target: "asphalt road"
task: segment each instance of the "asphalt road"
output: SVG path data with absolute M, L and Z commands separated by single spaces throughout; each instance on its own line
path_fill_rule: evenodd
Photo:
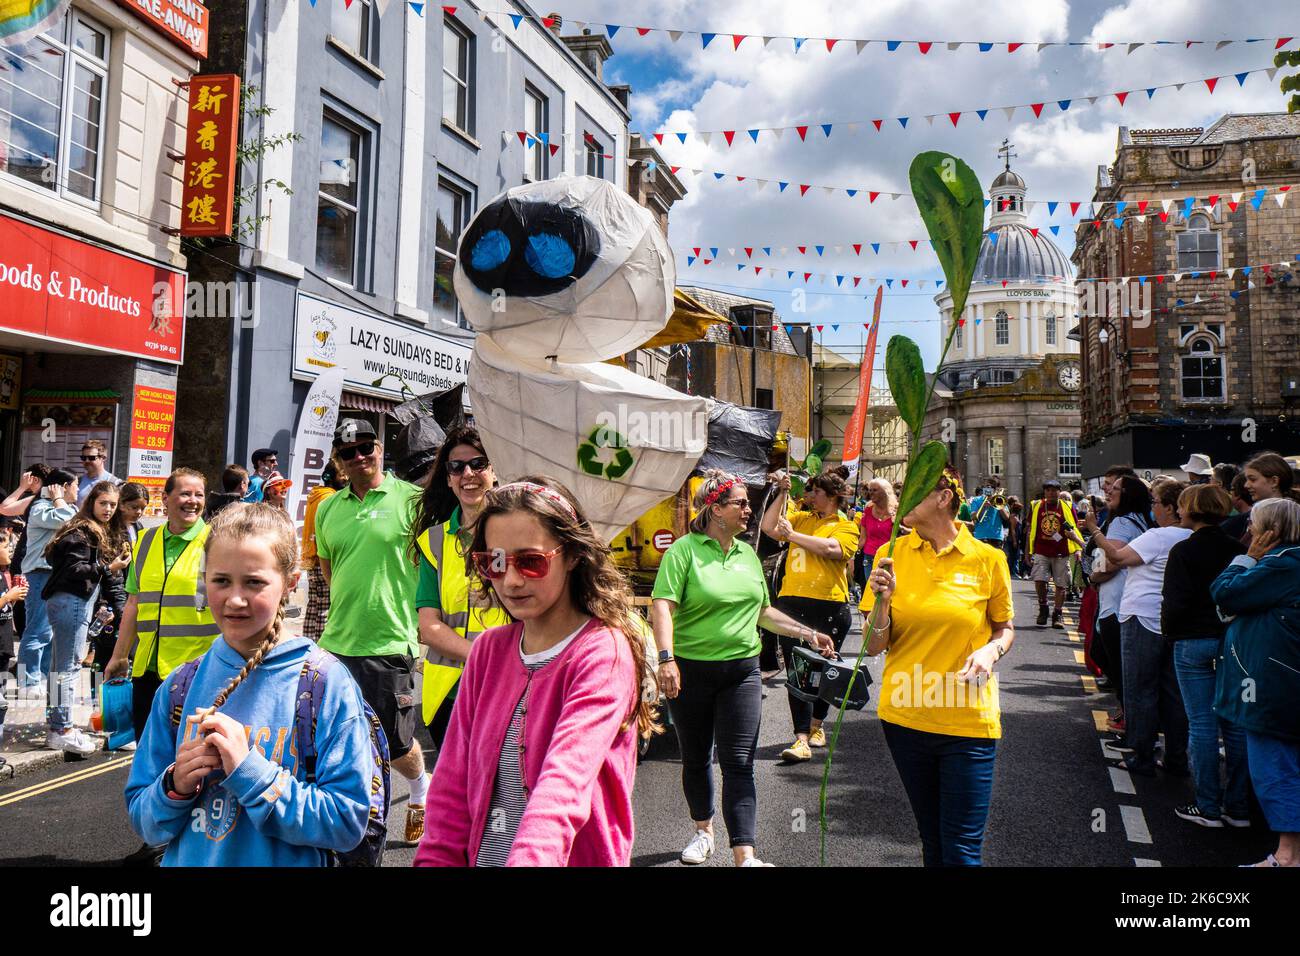
M 1015 649 L 999 664 L 1004 735 L 998 749 L 993 802 L 985 847 L 986 866 L 1095 866 L 1174 865 L 1224 867 L 1259 860 L 1277 844 L 1260 820 L 1251 830 L 1205 829 L 1175 818 L 1171 808 L 1191 801 L 1191 781 L 1166 777 L 1134 778 L 1106 766 L 1096 717 L 1115 705 L 1113 697 L 1094 691 L 1078 658 L 1083 648 L 1072 629 L 1036 628 L 1032 585 L 1015 581 L 1016 618 L 1020 625 Z M 0 782 L 0 866 L 112 866 L 141 845 L 128 826 L 122 799 L 130 756 L 101 753 Z M 828 865 L 914 866 L 920 864 L 920 850 L 912 814 L 875 717 L 874 704 L 846 716 L 829 788 Z M 818 798 L 823 762 L 783 765 L 778 754 L 792 739 L 782 677 L 767 686 L 757 763 L 759 856 L 779 866 L 815 866 L 818 861 Z M 675 866 L 692 829 L 681 790 L 676 743 L 669 733 L 640 766 L 635 789 L 636 840 L 633 863 L 638 866 Z M 415 849 L 400 842 L 407 794 L 404 780 L 395 776 L 387 866 L 409 865 Z M 719 813 L 719 850 L 707 865 L 732 865 Z M 860 647 L 856 631 L 846 645 L 846 655 Z M 881 659 L 869 665 L 878 690 Z

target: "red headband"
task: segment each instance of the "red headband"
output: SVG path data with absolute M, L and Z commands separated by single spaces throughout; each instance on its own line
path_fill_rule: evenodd
M 575 521 L 579 520 L 576 511 L 570 502 L 555 490 L 535 483 L 523 481 L 516 481 L 493 490 L 497 492 L 515 489 L 526 490 L 546 499 L 559 507 Z
M 739 483 L 740 479 L 732 477 L 720 485 L 711 493 L 707 496 L 704 503 L 705 507 L 711 506 L 734 485 Z

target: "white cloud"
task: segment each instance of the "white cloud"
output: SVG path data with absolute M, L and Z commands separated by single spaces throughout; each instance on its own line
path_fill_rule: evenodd
M 754 261 L 780 269 L 780 280 L 729 265 L 688 268 L 679 254 L 679 280 L 773 290 L 789 289 L 784 270 L 881 276 L 942 277 L 933 253 L 903 251 L 802 258 L 794 246 L 921 238 L 925 233 L 911 200 L 828 198 L 815 188 L 802 200 L 794 186 L 779 196 L 775 179 L 906 192 L 910 157 L 929 148 L 961 155 L 987 184 L 1001 165 L 995 151 L 1005 136 L 1016 145 L 1016 166 L 1029 183 L 1031 200 L 1091 198 L 1097 168 L 1113 161 L 1118 128 L 1205 126 L 1224 113 L 1284 110 L 1284 98 L 1264 76 L 1251 76 L 1241 88 L 1231 74 L 1271 65 L 1272 43 L 1184 46 L 1182 40 L 1275 36 L 1295 13 L 1295 0 L 1256 0 L 1248 5 L 1209 0 L 1132 0 L 1116 3 L 1057 0 L 930 0 L 882 0 L 867 6 L 815 0 L 793 4 L 769 0 L 716 8 L 678 0 L 573 0 L 570 17 L 623 23 L 609 67 L 636 73 L 650 53 L 658 57 L 652 84 L 633 91 L 634 129 L 650 132 L 737 129 L 731 149 L 719 134 L 708 147 L 692 135 L 684 146 L 668 136 L 661 150 L 670 164 L 707 170 L 697 178 L 681 173 L 690 193 L 671 213 L 671 241 L 676 249 L 698 245 L 790 247 L 787 256 Z M 947 52 L 938 41 L 927 56 L 908 44 L 891 54 L 875 43 L 857 55 L 851 42 L 838 44 L 830 54 L 810 41 L 797 56 L 788 40 L 765 47 L 754 37 L 732 53 L 731 34 L 989 41 L 1179 41 L 1173 44 L 1098 52 L 1094 47 Z M 939 354 L 930 283 L 922 294 L 895 284 L 886 297 L 884 316 L 913 322 L 895 329 L 916 337 L 931 363 Z M 818 295 L 838 290 L 833 281 L 807 286 L 809 306 L 825 324 L 841 322 L 843 341 L 856 343 L 871 303 L 859 297 Z M 764 132 L 754 144 L 744 129 L 804 123 L 837 123 L 829 140 L 814 128 L 803 144 L 792 130 L 779 140 Z M 719 32 L 707 50 L 690 34 L 673 45 L 665 34 L 635 35 L 634 25 Z M 1034 224 L 1062 223 L 1059 241 L 1068 253 L 1073 241 L 1068 219 L 1039 207 Z M 1041 120 L 1021 109 L 1010 124 L 996 106 L 1045 101 Z M 709 176 L 713 170 L 774 180 L 766 189 Z M 946 112 L 992 107 L 984 122 L 965 114 L 954 130 Z M 1125 106 L 1107 94 L 1091 108 L 1079 97 L 1132 90 Z M 887 117 L 882 133 L 867 124 L 851 135 L 841 124 Z M 1148 100 L 1146 87 L 1189 81 L 1182 94 L 1164 89 Z M 1209 76 L 1225 76 L 1212 96 L 1201 81 Z M 911 117 L 907 131 L 892 120 L 901 114 Z M 785 294 L 757 292 L 785 306 Z M 1071 97 L 1068 113 L 1056 104 Z

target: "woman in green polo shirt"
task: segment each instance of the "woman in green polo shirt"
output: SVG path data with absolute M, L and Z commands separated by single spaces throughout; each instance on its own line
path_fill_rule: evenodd
M 664 553 L 653 590 L 652 623 L 659 654 L 659 682 L 668 703 L 681 748 L 683 787 L 696 832 L 681 855 L 682 863 L 701 864 L 713 853 L 714 783 L 711 764 L 715 745 L 722 770 L 723 813 L 736 866 L 764 866 L 756 856 L 756 790 L 753 767 L 761 714 L 762 693 L 757 626 L 811 643 L 827 657 L 834 655 L 832 638 L 803 625 L 770 606 L 762 566 L 752 547 L 736 538 L 746 530 L 750 516 L 749 495 L 742 479 L 715 470 L 707 472 L 693 502 L 697 512 L 688 532 Z

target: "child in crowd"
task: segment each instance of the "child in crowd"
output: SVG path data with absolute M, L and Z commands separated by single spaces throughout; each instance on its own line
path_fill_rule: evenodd
M 317 715 L 315 742 L 318 772 L 313 784 L 302 781 L 301 742 L 294 733 L 298 683 L 307 655 L 318 650 L 310 640 L 283 635 L 285 608 L 298 576 L 295 528 L 282 511 L 269 504 L 238 504 L 225 508 L 214 521 L 205 548 L 205 591 L 221 635 L 193 669 L 184 666 L 172 672 L 157 691 L 125 792 L 133 828 L 148 844 L 167 844 L 163 866 L 319 866 L 327 863 L 327 851 L 352 851 L 365 835 L 376 771 L 369 726 L 360 691 L 344 666 L 329 667 Z M 173 721 L 171 698 L 174 681 L 191 680 L 184 697 L 179 728 Z
M 628 866 L 633 842 L 632 794 L 638 736 L 654 733 L 653 710 L 641 688 L 653 686 L 642 630 L 635 626 L 629 589 L 571 493 L 552 479 L 538 475 L 490 491 L 475 527 L 471 555 L 482 588 L 510 613 L 517 623 L 485 630 L 472 646 L 427 801 L 426 830 L 414 864 L 431 866 Z

